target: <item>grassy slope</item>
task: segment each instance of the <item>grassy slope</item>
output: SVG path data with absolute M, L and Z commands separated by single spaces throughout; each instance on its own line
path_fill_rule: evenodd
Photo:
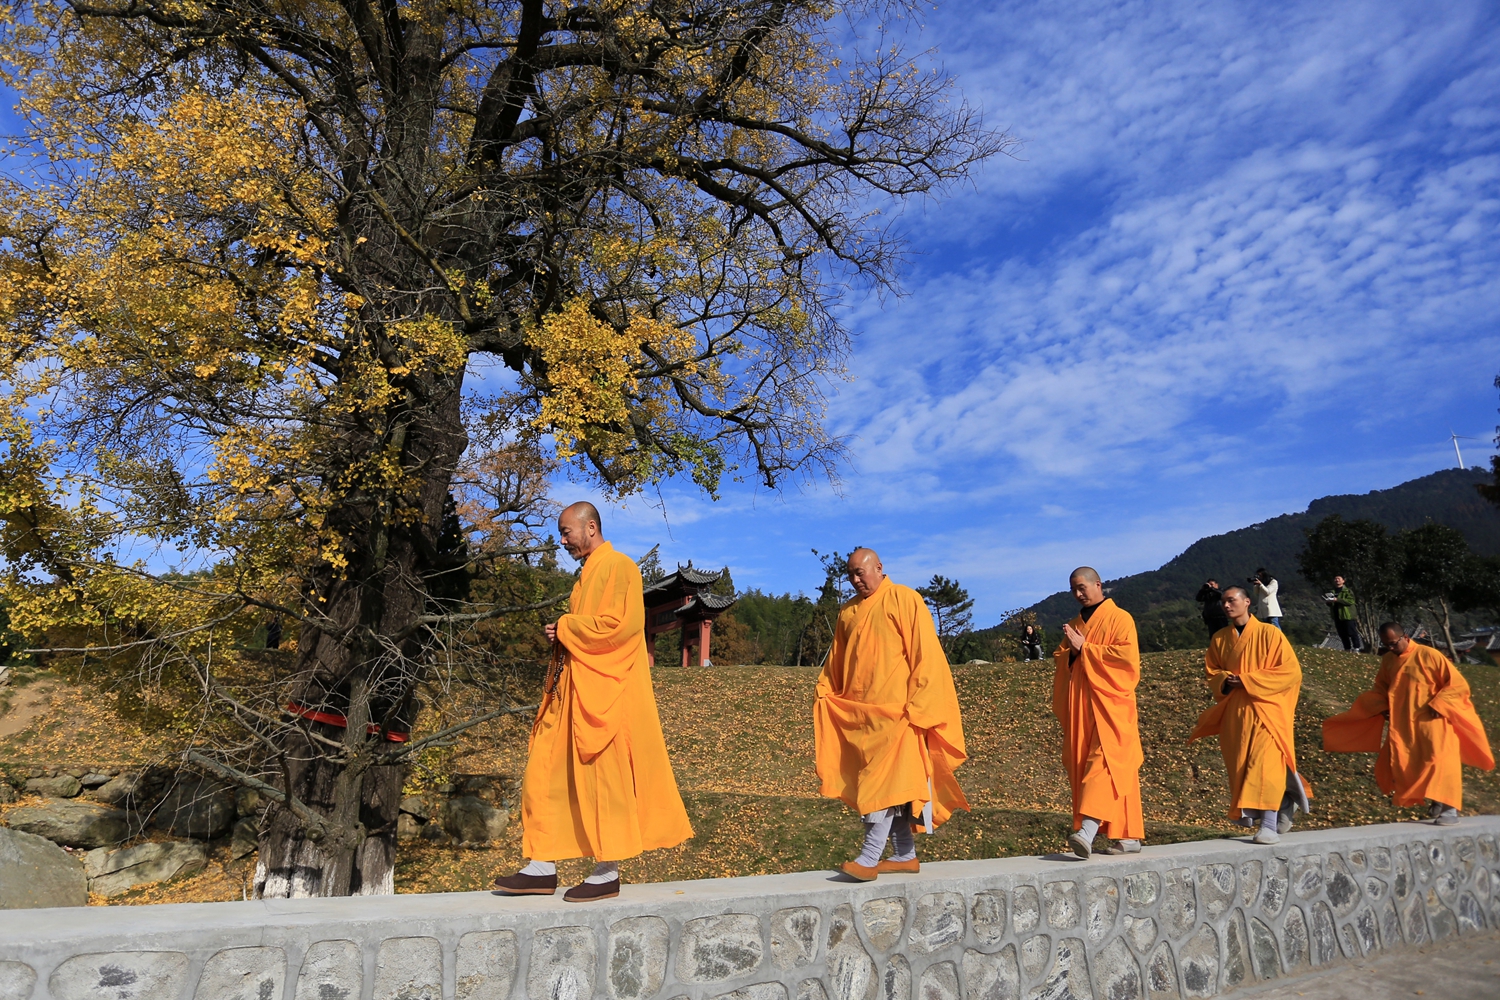
M 657 671 L 658 698 L 673 763 L 697 833 L 689 843 L 624 863 L 627 880 L 650 881 L 825 868 L 851 857 L 860 827 L 850 810 L 819 797 L 813 768 L 810 705 L 816 673 L 813 669 L 761 666 Z M 1061 847 L 1069 822 L 1068 790 L 1059 754 L 1059 729 L 1050 712 L 1051 665 L 1004 663 L 955 668 L 971 759 L 958 773 L 974 808 L 918 843 L 922 856 L 930 860 L 1044 853 Z M 1209 698 L 1201 683 L 1201 652 L 1148 653 L 1139 698 L 1146 757 L 1142 778 L 1149 840 L 1157 842 L 1215 837 L 1228 833 L 1223 763 L 1214 740 L 1186 746 L 1185 738 Z M 1297 731 L 1301 767 L 1317 792 L 1308 826 L 1344 825 L 1415 817 L 1416 810 L 1395 810 L 1379 795 L 1371 777 L 1373 755 L 1329 755 L 1319 751 L 1321 718 L 1343 709 L 1374 675 L 1375 658 L 1323 650 L 1303 650 L 1305 677 Z M 0 742 L 0 763 L 131 762 L 146 748 L 96 708 L 79 723 L 57 719 Z M 467 850 L 403 843 L 398 861 L 399 891 L 473 890 L 520 862 L 520 830 L 513 826 L 510 836 L 490 850 Z M 453 771 L 519 774 L 524 762 L 526 726 L 510 721 L 478 733 L 448 762 Z M 120 899 L 120 903 L 239 898 L 249 859 L 231 864 L 219 856 L 203 876 L 142 891 Z M 1481 716 L 1492 733 L 1500 733 L 1500 671 L 1472 666 L 1467 670 Z M 1467 770 L 1466 809 L 1500 813 L 1500 776 Z M 584 861 L 561 865 L 564 880 L 583 874 Z M 64 695 L 58 707 L 77 711 L 83 699 Z

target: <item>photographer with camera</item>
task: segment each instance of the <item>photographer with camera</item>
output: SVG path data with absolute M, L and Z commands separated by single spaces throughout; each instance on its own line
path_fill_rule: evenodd
M 1202 619 L 1208 631 L 1210 640 L 1220 629 L 1228 627 L 1229 620 L 1222 607 L 1222 594 L 1216 579 L 1207 579 L 1195 596 L 1195 600 L 1202 605 Z
M 1280 629 L 1281 610 L 1277 596 L 1279 588 L 1279 582 L 1270 575 L 1266 568 L 1260 567 L 1253 576 L 1248 578 L 1255 607 L 1255 616 L 1260 620 Z

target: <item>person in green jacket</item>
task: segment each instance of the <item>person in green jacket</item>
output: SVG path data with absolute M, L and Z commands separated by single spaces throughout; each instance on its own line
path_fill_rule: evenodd
M 1336 576 L 1334 580 L 1335 590 L 1327 600 L 1334 619 L 1336 629 L 1346 651 L 1358 650 L 1360 645 L 1355 623 L 1355 599 L 1353 591 L 1342 576 Z

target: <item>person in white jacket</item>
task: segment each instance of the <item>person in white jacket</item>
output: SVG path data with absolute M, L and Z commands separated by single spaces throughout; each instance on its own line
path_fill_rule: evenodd
M 1268 623 L 1279 629 L 1280 627 L 1281 610 L 1278 599 L 1279 582 L 1262 566 L 1250 580 L 1252 586 L 1255 605 L 1255 616 L 1260 620 Z

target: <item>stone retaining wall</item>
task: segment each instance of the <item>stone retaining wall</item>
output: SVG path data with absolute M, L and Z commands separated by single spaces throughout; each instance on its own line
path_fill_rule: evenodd
M 1275 847 L 1220 841 L 1149 848 L 1140 856 L 1077 861 L 1057 856 L 930 864 L 919 875 L 887 876 L 865 885 L 832 881 L 829 872 L 628 886 L 618 901 L 567 905 L 560 896 L 507 899 L 484 893 L 0 912 L 0 1000 L 725 1000 L 1122 1000 L 1203 997 L 1378 951 L 1500 927 L 1500 817 L 1476 817 L 1448 829 L 1413 823 L 1292 834 Z

